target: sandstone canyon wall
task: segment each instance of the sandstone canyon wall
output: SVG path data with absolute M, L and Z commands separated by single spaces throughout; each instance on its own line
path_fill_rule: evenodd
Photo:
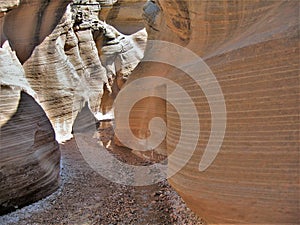
M 37 200 L 54 191 L 59 186 L 59 170 L 60 154 L 57 141 L 62 142 L 72 137 L 72 131 L 73 123 L 82 119 L 76 115 L 81 111 L 88 110 L 95 116 L 104 114 L 111 109 L 113 98 L 143 56 L 147 35 L 144 29 L 130 35 L 124 35 L 98 18 L 101 5 L 96 1 L 36 1 L 11 1 L 1 2 L 1 62 L 0 66 L 1 78 L 1 141 L 0 149 L 1 167 L 1 214 Z M 86 124 L 78 122 L 73 131 L 81 131 Z M 115 2 L 99 1 L 106 6 Z
M 44 197 L 58 187 L 59 167 L 59 150 L 55 137 L 61 142 L 71 137 L 72 127 L 75 121 L 74 132 L 84 130 L 87 119 L 92 122 L 92 116 L 102 115 L 111 110 L 113 101 L 120 89 L 143 77 L 158 76 L 177 82 L 192 97 L 197 113 L 187 109 L 186 116 L 192 118 L 199 116 L 200 136 L 197 140 L 194 154 L 188 162 L 178 173 L 168 180 L 192 209 L 210 223 L 275 223 L 280 224 L 297 223 L 299 219 L 299 27 L 299 3 L 295 1 L 210 1 L 166 0 L 148 1 L 144 9 L 144 15 L 150 40 L 168 41 L 190 50 L 203 59 L 217 80 L 204 79 L 206 71 L 192 71 L 194 62 L 184 58 L 177 58 L 167 44 L 156 52 L 150 44 L 146 50 L 146 58 L 175 60 L 176 68 L 161 62 L 143 62 L 137 65 L 143 56 L 147 35 L 141 24 L 142 18 L 135 12 L 142 6 L 142 1 L 74 1 L 72 5 L 68 5 L 71 1 L 33 1 L 0 1 L 1 47 L 0 51 L 1 99 L 0 191 L 1 213 Z M 150 97 L 139 101 L 131 110 L 130 126 L 135 136 L 144 139 L 150 136 L 148 125 L 152 117 L 161 117 L 167 122 L 167 138 L 157 148 L 157 152 L 171 154 L 179 141 L 181 133 L 180 116 L 175 106 L 161 99 Z M 214 85 L 220 85 L 226 106 L 226 131 L 219 154 L 205 171 L 199 172 L 199 164 L 212 135 L 218 139 L 218 132 L 212 134 L 211 129 L 223 127 L 218 122 L 218 112 L 211 112 L 211 104 L 217 101 L 198 86 L 198 80 L 208 90 L 213 90 Z M 131 91 L 131 95 L 136 96 L 142 93 L 165 95 L 175 94 L 178 106 L 186 107 L 186 101 L 177 89 L 169 89 L 163 84 L 154 83 L 152 88 Z M 169 161 L 169 171 L 178 169 L 185 154 L 185 147 L 190 145 L 191 141 L 184 141 L 177 158 Z M 123 112 L 116 111 L 116 128 L 125 134 L 129 127 L 123 127 L 118 119 Z M 199 74 L 198 78 L 192 79 L 184 72 L 184 68 Z M 195 130 L 191 130 L 186 137 L 192 140 Z M 123 86 L 128 78 L 128 84 Z
M 37 200 L 51 193 L 59 187 L 60 153 L 58 144 L 55 138 L 55 134 L 50 122 L 44 111 L 37 102 L 38 97 L 36 93 L 31 87 L 26 78 L 25 72 L 20 62 L 27 60 L 33 49 L 45 36 L 50 34 L 57 21 L 61 18 L 62 14 L 58 11 L 55 17 L 51 16 L 48 21 L 52 26 L 39 24 L 41 19 L 49 18 L 49 15 L 44 17 L 38 13 L 41 8 L 45 7 L 45 3 L 38 1 L 30 3 L 16 1 L 3 1 L 1 4 L 1 47 L 0 51 L 1 57 L 0 66 L 1 88 L 0 137 L 0 170 L 1 178 L 0 187 L 1 191 L 0 202 L 0 214 L 10 211 Z M 54 1 L 49 4 L 48 13 L 54 10 L 59 9 L 58 5 L 63 5 L 65 2 Z M 42 29 L 43 32 L 38 34 L 32 31 L 32 29 Z M 28 21 L 22 20 L 22 26 L 20 21 L 26 14 L 28 17 Z M 18 26 L 13 25 L 16 22 L 20 22 Z M 11 51 L 11 45 L 16 52 Z M 27 27 L 27 32 L 23 32 Z M 24 10 L 19 11 L 20 8 Z
M 191 67 L 192 62 L 176 56 L 170 56 L 172 51 L 167 47 L 153 53 L 151 46 L 146 48 L 145 57 L 160 58 L 162 54 L 170 60 L 177 60 L 178 68 L 158 62 L 141 62 L 131 76 L 124 89 L 131 83 L 143 77 L 152 76 L 163 77 L 178 83 L 192 97 L 198 115 L 191 114 L 190 110 L 185 111 L 187 117 L 199 117 L 200 137 L 197 141 L 194 154 L 185 166 L 168 180 L 187 203 L 189 207 L 210 223 L 227 223 L 294 224 L 299 222 L 299 65 L 299 1 L 213 1 L 159 0 L 157 1 L 148 1 L 144 16 L 148 24 L 149 39 L 171 42 L 191 50 L 204 60 L 217 80 L 206 78 L 205 70 L 198 70 L 198 79 L 191 79 L 182 69 Z M 171 104 L 154 98 L 149 98 L 141 101 L 131 109 L 130 126 L 134 134 L 142 140 L 149 136 L 148 123 L 152 117 L 162 115 L 167 125 L 166 148 L 169 154 L 173 152 L 182 134 L 180 122 L 181 116 Z M 213 96 L 213 92 L 204 92 L 195 81 L 204 82 L 205 90 L 212 90 L 219 83 L 225 100 L 226 118 L 226 130 L 224 138 L 217 132 L 224 128 L 217 116 L 222 111 L 211 111 L 211 105 L 218 101 L 218 96 Z M 219 153 L 211 165 L 205 171 L 199 172 L 199 163 L 211 138 L 223 140 Z M 182 143 L 179 155 L 168 163 L 171 171 L 179 168 L 186 153 L 186 147 L 190 145 L 195 132 L 191 128 L 186 142 Z M 186 99 L 180 99 L 181 92 L 177 89 L 171 89 L 168 93 L 177 96 L 177 107 L 185 107 Z M 120 133 L 128 132 L 119 119 L 122 112 L 116 113 L 116 125 Z M 154 93 L 158 87 L 156 83 L 150 92 Z M 147 112 L 146 116 L 140 112 Z M 214 128 L 211 127 L 214 119 Z
M 122 34 L 108 24 L 104 23 L 98 19 L 98 14 L 101 8 L 100 4 L 83 4 L 81 5 L 76 3 L 68 7 L 64 16 L 58 25 L 54 30 L 39 46 L 35 48 L 30 58 L 24 63 L 24 67 L 27 79 L 31 86 L 37 93 L 40 102 L 55 129 L 59 141 L 65 140 L 71 137 L 71 133 L 73 122 L 79 111 L 84 105 L 86 101 L 90 109 L 96 114 L 102 111 L 106 112 L 106 108 L 109 104 L 101 106 L 103 94 L 109 97 L 114 89 L 114 95 L 119 88 L 117 84 L 117 80 L 121 80 L 131 72 L 143 56 L 143 50 L 147 36 L 146 32 L 142 30 L 134 34 L 128 36 Z

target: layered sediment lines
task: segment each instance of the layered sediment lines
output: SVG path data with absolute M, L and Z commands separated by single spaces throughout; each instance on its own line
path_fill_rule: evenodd
M 31 87 L 26 77 L 24 69 L 20 62 L 27 60 L 35 46 L 47 35 L 51 32 L 52 27 L 48 27 L 49 24 L 39 24 L 41 19 L 38 12 L 40 8 L 47 8 L 48 5 L 43 2 L 21 3 L 18 1 L 6 1 L 5 4 L 1 2 L 1 21 L 0 76 L 1 80 L 0 99 L 1 106 L 0 115 L 0 182 L 0 214 L 11 211 L 40 199 L 48 195 L 57 189 L 59 185 L 60 157 L 59 145 L 55 139 L 55 133 L 47 116 L 44 111 L 38 103 L 38 98 L 37 94 Z M 61 15 L 59 10 L 64 11 L 64 7 L 60 9 L 54 1 L 49 4 L 49 12 L 54 9 L 58 8 L 56 16 L 51 15 L 48 22 L 56 26 L 55 21 L 60 19 Z M 38 34 L 31 32 L 34 28 L 44 30 Z M 22 33 L 27 28 L 28 33 Z M 27 15 L 28 21 L 23 19 Z M 44 20 L 48 17 L 41 16 Z M 64 2 L 59 2 L 59 6 Z M 24 9 L 20 11 L 18 7 Z M 10 49 L 13 47 L 14 52 Z
M 119 3 L 100 12 L 99 17 L 116 24 L 116 29 L 98 20 L 99 6 L 94 0 L 92 6 L 84 6 L 78 9 L 83 17 L 72 14 L 75 8 L 66 7 L 69 1 L 0 1 L 1 47 L 0 51 L 1 93 L 1 141 L 0 200 L 2 213 L 45 196 L 58 187 L 59 153 L 54 132 L 62 141 L 70 137 L 74 120 L 76 124 L 73 130 L 80 132 L 85 128 L 85 109 L 93 121 L 92 114 L 109 111 L 114 98 L 130 75 L 128 84 L 141 77 L 158 76 L 174 81 L 189 94 L 197 111 L 197 116 L 188 109 L 181 115 L 175 108 L 185 108 L 187 102 L 178 89 L 154 83 L 152 88 L 137 88 L 128 95 L 128 101 L 142 93 L 148 93 L 149 97 L 137 102 L 131 110 L 130 119 L 130 128 L 137 137 L 144 139 L 151 136 L 149 122 L 152 117 L 162 117 L 167 125 L 167 137 L 156 150 L 163 154 L 171 154 L 179 143 L 181 147 L 178 155 L 169 162 L 169 169 L 174 171 L 181 167 L 187 146 L 196 141 L 195 153 L 178 173 L 168 180 L 192 209 L 210 223 L 258 223 L 265 224 L 276 223 L 287 224 L 299 221 L 299 30 L 299 3 L 295 1 L 209 1 L 167 0 L 149 1 L 144 8 L 144 18 L 148 25 L 149 39 L 172 42 L 182 47 L 182 51 L 191 50 L 209 66 L 211 73 L 195 71 L 198 76 L 192 79 L 180 69 L 154 60 L 164 57 L 188 69 L 199 61 L 190 61 L 183 57 L 178 57 L 166 44 L 154 53 L 150 45 L 146 50 L 153 62 L 143 62 L 131 73 L 142 57 L 147 34 L 143 30 L 134 34 L 140 27 L 141 17 L 133 13 L 142 3 L 134 0 Z M 206 170 L 199 172 L 199 163 L 212 136 L 223 141 L 216 158 Z M 226 113 L 226 127 L 224 139 L 217 132 L 223 129 L 219 119 L 220 111 L 212 110 L 211 104 L 218 104 L 218 96 L 211 92 L 218 84 L 224 98 Z M 181 116 L 189 118 L 199 117 L 200 139 L 193 140 L 196 132 L 192 129 L 185 133 L 187 139 L 180 143 L 182 133 Z M 128 134 L 128 127 L 121 127 L 119 119 L 123 112 L 116 111 L 116 129 Z M 175 95 L 176 105 L 152 96 L 158 95 L 163 96 Z M 125 17 L 129 12 L 131 16 L 128 24 Z M 123 35 L 118 29 L 132 35 Z M 161 130 L 155 130 L 155 136 Z M 127 107 L 125 100 L 122 107 Z M 211 79 L 212 73 L 216 80 Z M 84 106 L 81 114 L 77 115 Z
M 99 14 L 100 20 L 105 21 L 114 27 L 119 31 L 124 34 L 132 34 L 144 28 L 144 22 L 142 17 L 143 11 L 143 6 L 146 1 L 144 0 L 131 0 L 121 1 L 113 0 L 108 4 L 102 3 L 103 7 Z M 113 3 L 115 4 L 110 4 Z
M 34 1 L 10 1 L 0 2 L 0 31 L 1 35 L 0 64 L 1 91 L 0 95 L 1 105 L 0 116 L 1 134 L 0 157 L 1 194 L 0 198 L 1 214 L 37 200 L 48 195 L 58 187 L 59 181 L 59 164 L 60 156 L 57 141 L 62 142 L 72 137 L 72 131 L 81 132 L 85 127 L 85 114 L 77 116 L 80 111 L 87 111 L 89 115 L 105 114 L 111 107 L 113 99 L 131 72 L 143 56 L 147 34 L 145 29 L 131 35 L 124 35 L 98 18 L 101 7 L 99 1 Z M 115 2 L 100 2 L 106 6 Z
M 49 120 L 41 107 L 35 102 L 34 98 L 24 92 L 21 92 L 18 106 L 16 111 L 10 118 L 1 128 L 1 137 L 0 141 L 1 151 L 1 157 L 0 161 L 1 165 L 1 178 L 0 187 L 1 191 L 0 198 L 0 214 L 11 211 L 42 198 L 48 195 L 57 189 L 59 184 L 60 158 L 60 153 L 58 144 L 55 138 L 54 131 Z M 1 86 L 1 97 L 3 97 L 3 89 L 6 90 L 8 88 Z
M 218 133 L 212 133 L 212 117 L 216 116 L 216 127 L 218 127 L 218 114 L 222 111 L 211 111 L 209 99 L 214 99 L 212 95 L 204 92 L 195 81 L 181 71 L 170 66 L 152 62 L 142 62 L 131 76 L 129 83 L 139 78 L 153 75 L 165 77 L 177 82 L 192 98 L 199 115 L 192 115 L 190 111 L 186 111 L 186 115 L 181 115 L 168 103 L 160 108 L 166 107 L 165 117 L 168 130 L 166 140 L 168 154 L 172 153 L 182 134 L 180 120 L 182 116 L 199 117 L 200 134 L 194 154 L 186 165 L 176 174 L 168 180 L 192 209 L 210 223 L 276 223 L 283 224 L 299 222 L 299 78 L 299 3 L 295 1 L 178 1 L 161 0 L 156 3 L 150 2 L 145 10 L 150 38 L 172 42 L 191 50 L 204 60 L 216 78 L 216 81 L 202 79 L 210 74 L 199 73 L 199 83 L 203 82 L 207 89 L 213 89 L 219 83 L 223 94 L 227 113 L 226 120 L 226 132 L 219 153 L 211 165 L 205 171 L 199 172 L 199 163 L 212 134 L 221 139 Z M 131 115 L 131 128 L 139 138 L 144 138 L 148 130 L 149 120 L 155 115 L 162 102 L 154 99 L 141 102 L 137 107 L 133 107 Z M 193 140 L 193 129 L 189 133 L 190 140 L 183 143 L 178 157 L 169 162 L 170 171 L 179 168 L 186 153 L 185 149 Z M 177 107 L 184 107 L 187 100 L 178 98 Z M 156 53 L 168 56 L 169 49 L 165 48 Z M 181 95 L 180 90 L 172 89 L 167 94 Z M 174 56 L 179 65 L 185 59 Z M 137 113 L 147 111 L 149 116 Z M 146 49 L 145 56 L 150 53 L 151 49 Z

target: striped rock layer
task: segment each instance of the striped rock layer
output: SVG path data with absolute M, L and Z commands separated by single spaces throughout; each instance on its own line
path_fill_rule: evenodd
M 1 106 L 0 115 L 1 136 L 0 151 L 0 215 L 45 197 L 58 188 L 59 184 L 59 171 L 60 153 L 57 141 L 62 142 L 72 137 L 72 132 L 82 131 L 86 126 L 86 118 L 82 118 L 78 113 L 85 110 L 92 115 L 104 113 L 111 108 L 111 102 L 131 72 L 143 56 L 147 34 L 145 29 L 131 35 L 124 35 L 98 18 L 101 6 L 113 4 L 113 1 L 66 1 L 56 0 L 46 1 L 33 0 L 29 1 L 0 1 L 0 31 L 1 37 L 0 60 Z M 105 92 L 106 98 L 102 97 Z
M 193 79 L 181 69 L 158 62 L 141 62 L 124 88 L 134 81 L 147 76 L 163 77 L 176 82 L 189 94 L 197 111 L 196 115 L 188 108 L 181 115 L 175 108 L 185 107 L 187 100 L 178 89 L 166 89 L 166 95 L 173 94 L 177 100 L 175 105 L 152 97 L 140 101 L 131 109 L 130 120 L 130 128 L 137 137 L 144 139 L 150 136 L 149 122 L 152 117 L 159 116 L 165 120 L 167 127 L 166 148 L 169 155 L 173 152 L 176 146 L 180 146 L 179 153 L 169 161 L 169 170 L 173 171 L 179 168 L 179 172 L 169 178 L 169 182 L 180 194 L 191 209 L 201 216 L 209 223 L 237 223 L 286 224 L 299 222 L 299 66 L 299 1 L 214 1 L 160 0 L 155 2 L 150 0 L 144 10 L 148 27 L 149 39 L 171 42 L 191 51 L 203 59 L 217 80 L 204 79 L 212 73 L 205 74 L 202 70 L 198 70 L 198 78 Z M 210 166 L 205 171 L 199 171 L 199 164 L 211 137 L 222 140 L 222 144 L 216 157 Z M 218 84 L 220 86 L 225 103 L 226 115 L 226 127 L 224 139 L 218 132 L 223 129 L 223 121 L 217 119 L 223 109 L 212 111 L 211 103 L 218 103 L 218 96 L 211 92 Z M 178 61 L 178 65 L 185 65 L 187 69 L 194 61 L 188 61 L 183 57 L 171 56 L 171 48 L 162 48 L 154 53 L 150 47 L 145 51 L 145 57 L 158 58 L 164 55 L 165 59 Z M 198 117 L 200 130 L 196 130 L 190 125 L 188 132 L 182 133 L 180 122 L 183 117 L 192 119 Z M 188 154 L 187 147 L 196 140 L 195 150 L 189 161 L 182 166 L 182 161 Z M 118 119 L 119 111 L 116 118 L 116 125 L 120 132 L 126 132 L 126 127 Z M 149 93 L 156 93 L 159 84 L 155 83 Z M 179 140 L 182 135 L 187 135 L 183 142 Z M 197 82 L 202 82 L 204 89 L 198 86 Z M 200 131 L 200 137 L 195 139 L 195 134 Z M 214 128 L 211 127 L 214 119 Z

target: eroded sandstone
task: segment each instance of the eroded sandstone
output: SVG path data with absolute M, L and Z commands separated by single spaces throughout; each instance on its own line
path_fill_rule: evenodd
M 0 200 L 0 214 L 16 209 L 26 204 L 31 203 L 44 197 L 56 190 L 59 184 L 60 156 L 59 146 L 55 138 L 54 131 L 46 115 L 43 110 L 35 101 L 33 97 L 24 92 L 19 91 L 20 99 L 16 112 L 10 118 L 1 128 L 1 137 L 0 141 L 1 151 L 1 172 L 0 170 L 1 178 L 0 187 L 1 191 Z M 11 87 L 1 86 L 1 98 L 4 92 Z
M 299 3 L 295 1 L 212 1 L 167 0 L 149 1 L 144 8 L 144 15 L 150 39 L 168 41 L 191 50 L 204 60 L 211 70 L 221 88 L 226 104 L 226 133 L 219 153 L 211 166 L 204 171 L 199 172 L 199 163 L 212 134 L 212 119 L 218 112 L 212 112 L 207 94 L 191 79 L 181 71 L 169 65 L 152 62 L 139 62 L 143 56 L 147 35 L 144 30 L 131 34 L 140 28 L 141 16 L 131 14 L 131 21 L 127 24 L 124 14 L 135 11 L 135 7 L 140 6 L 141 2 L 134 0 L 125 2 L 103 1 L 76 1 L 65 10 L 69 1 L 11 1 L 1 2 L 1 44 L 6 43 L 1 50 L 1 157 L 1 203 L 3 212 L 45 196 L 57 187 L 59 154 L 51 123 L 59 140 L 63 141 L 71 137 L 72 125 L 76 122 L 73 130 L 82 131 L 87 119 L 77 112 L 86 110 L 90 117 L 105 114 L 111 110 L 114 99 L 129 77 L 128 85 L 136 79 L 153 75 L 176 81 L 193 98 L 198 116 L 186 110 L 188 117 L 199 116 L 200 135 L 194 154 L 187 164 L 169 181 L 192 209 L 210 223 L 297 223 L 299 219 L 299 142 L 299 19 Z M 180 115 L 172 105 L 160 99 L 149 97 L 137 103 L 131 111 L 130 128 L 137 137 L 144 139 L 149 136 L 149 120 L 156 115 L 163 118 L 167 125 L 167 137 L 157 150 L 171 155 L 181 136 Z M 186 60 L 170 54 L 170 49 L 162 47 L 159 52 L 151 52 L 151 45 L 146 51 L 152 58 L 164 56 L 178 60 L 179 64 Z M 179 156 L 169 162 L 169 170 L 175 170 L 180 166 L 186 147 L 182 147 Z M 150 94 L 171 91 L 163 86 L 155 84 L 152 89 L 141 90 Z M 120 111 L 116 113 L 116 126 L 121 132 L 128 133 L 128 127 L 119 126 Z M 187 102 L 179 97 L 177 103 L 183 107 Z M 200 73 L 198 81 L 203 82 L 202 78 L 205 74 Z M 204 79 L 205 85 L 216 85 Z M 140 94 L 134 90 L 128 97 Z M 118 29 L 109 26 L 108 22 L 114 23 Z M 185 141 L 182 146 L 189 146 L 191 141 Z M 176 88 L 172 94 L 181 95 Z M 105 6 L 103 11 L 99 12 L 101 5 Z M 186 62 L 188 68 L 194 62 Z M 11 51 L 8 42 L 18 57 Z M 17 183 L 17 188 L 10 188 Z M 127 35 L 122 34 L 119 30 L 124 31 Z M 189 137 L 193 137 L 192 130 Z
M 30 86 L 25 76 L 25 72 L 15 52 L 11 50 L 9 41 L 1 40 L 3 44 L 0 49 L 0 76 L 1 80 L 0 95 L 1 108 L 0 113 L 0 174 L 1 178 L 0 187 L 1 191 L 0 202 L 0 214 L 11 211 L 40 199 L 48 195 L 57 189 L 59 185 L 60 153 L 57 141 L 55 139 L 55 134 L 50 122 L 44 111 L 37 102 L 38 98 L 36 93 Z M 1 31 L 1 39 L 7 36 Z
M 139 78 L 153 75 L 164 77 L 177 82 L 192 97 L 199 116 L 200 137 L 193 155 L 187 164 L 176 174 L 168 180 L 191 208 L 210 223 L 279 223 L 283 224 L 299 222 L 299 142 L 299 106 L 299 3 L 292 1 L 237 1 L 163 1 L 150 1 L 145 9 L 145 16 L 149 24 L 148 31 L 150 39 L 169 41 L 191 50 L 204 60 L 210 68 L 222 90 L 226 105 L 226 131 L 222 146 L 215 160 L 205 171 L 199 172 L 199 163 L 209 142 L 210 136 L 218 137 L 218 129 L 212 134 L 212 115 L 218 115 L 221 111 L 212 112 L 208 100 L 212 95 L 203 92 L 195 81 L 181 71 L 170 66 L 152 62 L 142 62 L 130 77 L 128 85 Z M 149 120 L 157 113 L 156 109 L 163 103 L 159 100 L 149 99 L 132 108 L 130 127 L 140 139 L 145 139 L 149 130 Z M 180 115 L 171 104 L 166 103 L 166 111 L 167 135 L 166 140 L 168 154 L 172 153 L 181 136 Z M 193 130 L 189 134 L 190 140 L 183 142 L 179 156 L 168 163 L 171 171 L 181 167 L 182 159 L 186 153 L 186 146 L 190 145 L 193 138 Z M 168 47 L 154 53 L 150 48 L 145 51 L 146 58 L 150 53 L 152 58 L 163 56 L 171 58 Z M 213 90 L 216 84 L 209 79 L 203 79 L 205 72 L 195 79 L 202 82 Z M 177 107 L 185 107 L 186 99 L 177 98 Z M 181 95 L 178 90 L 172 89 L 167 94 Z M 185 114 L 190 117 L 196 117 L 188 109 Z M 216 120 L 216 127 L 222 128 L 221 120 Z M 184 63 L 184 58 L 175 58 L 179 64 Z M 138 112 L 148 112 L 147 116 Z M 120 122 L 116 116 L 116 125 Z
M 59 161 L 59 152 L 56 140 L 62 142 L 72 137 L 72 130 L 78 130 L 77 125 L 73 126 L 78 113 L 83 109 L 99 117 L 111 109 L 111 103 L 124 82 L 143 56 L 147 35 L 145 29 L 131 35 L 125 35 L 97 18 L 102 5 L 112 5 L 116 2 L 80 1 L 7 1 L 4 5 L 1 1 L 1 62 L 0 66 L 1 78 L 1 172 L 1 213 L 5 212 L 37 200 L 49 194 L 58 187 Z M 19 141 L 26 142 L 26 146 L 20 145 Z M 15 160 L 19 160 L 17 166 Z M 19 135 L 23 138 L 18 139 Z

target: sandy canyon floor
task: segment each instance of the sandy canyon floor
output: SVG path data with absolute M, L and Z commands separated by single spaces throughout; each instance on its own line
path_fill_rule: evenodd
M 33 204 L 0 217 L 0 224 L 4 224 L 11 225 L 16 224 L 20 225 L 35 224 L 100 224 L 106 225 L 111 224 L 162 225 L 174 224 L 183 225 L 187 225 L 204 224 L 204 222 L 188 209 L 185 204 L 175 191 L 164 181 L 150 186 L 140 187 L 125 186 L 113 183 L 104 178 L 94 171 L 84 160 L 78 148 L 74 139 L 73 139 L 61 145 L 62 160 L 61 161 L 61 187 L 53 194 Z M 134 155 L 129 150 L 125 150 L 112 144 L 110 151 L 118 158 L 128 163 L 143 165 L 149 163 Z M 102 138 L 107 135 L 102 133 Z

